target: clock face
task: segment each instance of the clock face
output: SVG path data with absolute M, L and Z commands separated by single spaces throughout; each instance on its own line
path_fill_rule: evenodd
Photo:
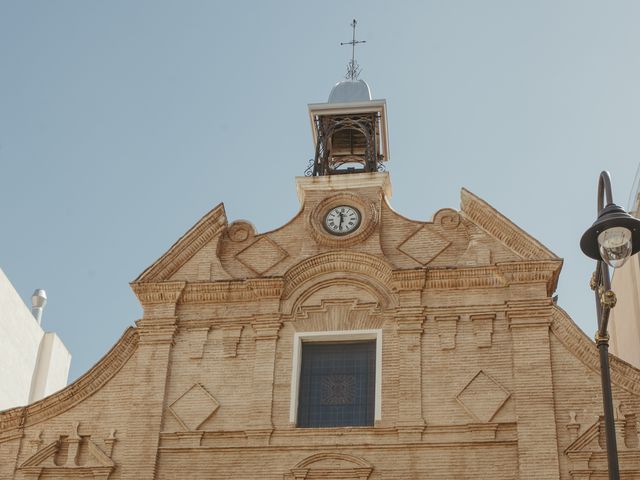
M 344 205 L 341 205 L 333 208 L 326 213 L 324 220 L 324 228 L 330 233 L 336 235 L 345 235 L 354 231 L 359 227 L 361 220 L 361 214 L 356 208 Z

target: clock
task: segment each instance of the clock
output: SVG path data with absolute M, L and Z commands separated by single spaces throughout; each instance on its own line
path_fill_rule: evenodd
M 360 226 L 361 220 L 361 214 L 359 210 L 354 207 L 344 205 L 340 205 L 330 209 L 325 215 L 324 220 L 324 227 L 326 231 L 334 235 L 346 235 L 352 233 Z

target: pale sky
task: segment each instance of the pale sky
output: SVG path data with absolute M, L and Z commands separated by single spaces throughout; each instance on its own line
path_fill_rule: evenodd
M 613 176 L 614 201 L 626 207 L 640 155 L 640 1 L 539 0 L 533 1 L 285 1 L 0 0 L 0 265 L 28 305 L 34 288 L 45 288 L 50 298 L 43 315 L 43 328 L 57 332 L 73 354 L 71 380 L 88 370 L 142 314 L 128 283 L 166 251 L 188 229 L 219 202 L 224 202 L 229 220 L 248 219 L 262 233 L 286 223 L 298 210 L 294 178 L 302 174 L 314 152 L 306 104 L 326 101 L 332 85 L 344 76 L 351 49 L 338 44 L 351 39 L 350 20 L 358 18 L 358 38 L 368 42 L 357 49 L 357 59 L 374 97 L 388 100 L 392 206 L 401 214 L 425 222 L 441 207 L 459 208 L 460 187 L 470 189 L 565 260 L 558 288 L 559 303 L 591 338 L 595 329 L 595 310 L 588 280 L 595 264 L 579 251 L 579 238 L 596 217 L 596 188 L 599 171 L 607 168 Z

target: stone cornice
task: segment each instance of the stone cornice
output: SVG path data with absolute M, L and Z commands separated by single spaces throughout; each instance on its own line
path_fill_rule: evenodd
M 419 334 L 423 332 L 423 324 L 426 318 L 424 313 L 425 307 L 410 306 L 408 307 L 397 307 L 394 316 L 398 334 Z
M 163 451 L 188 452 L 195 448 L 201 451 L 245 451 L 253 449 L 275 451 L 306 450 L 318 452 L 318 440 L 330 442 L 335 446 L 374 445 L 376 449 L 397 450 L 410 448 L 425 449 L 448 447 L 464 447 L 478 445 L 479 441 L 472 436 L 470 430 L 479 428 L 476 423 L 450 425 L 430 424 L 424 428 L 423 442 L 409 443 L 398 441 L 398 427 L 390 427 L 316 428 L 312 429 L 290 428 L 274 428 L 271 437 L 280 440 L 291 440 L 267 446 L 259 446 L 251 447 L 246 444 L 246 430 L 225 430 L 198 432 L 175 432 L 167 431 L 161 432 L 159 449 Z M 491 423 L 490 428 L 498 433 L 493 440 L 481 439 L 481 445 L 515 445 L 517 441 L 517 424 L 513 422 Z M 198 442 L 194 445 L 187 437 L 197 436 Z
M 562 264 L 562 260 L 551 260 L 547 261 L 530 261 L 506 262 L 488 266 L 460 268 L 439 268 L 426 270 L 426 289 L 475 288 L 505 287 L 512 284 L 533 283 L 545 283 L 549 295 L 555 290 L 560 269 Z
M 506 287 L 507 283 L 504 277 L 496 266 L 488 266 L 486 267 L 452 268 L 446 268 L 428 269 L 426 272 L 426 281 L 425 288 L 429 289 L 479 288 Z
M 272 277 L 270 278 L 251 278 L 244 280 L 188 283 L 185 288 L 179 300 L 179 304 L 196 303 L 215 303 L 238 302 L 271 298 L 280 298 L 283 287 L 283 281 L 282 277 Z
M 496 266 L 505 278 L 508 284 L 531 283 L 541 282 L 546 284 L 547 290 L 547 295 L 551 295 L 556 290 L 559 276 L 563 262 L 560 258 L 550 260 L 497 263 Z
M 163 282 L 161 283 L 132 283 L 131 287 L 134 292 L 143 306 L 158 304 L 176 304 L 178 301 L 182 292 L 186 285 L 186 282 Z
M 144 282 L 160 282 L 168 279 L 198 251 L 225 228 L 227 224 L 227 220 L 223 204 L 220 203 L 203 217 L 188 231 L 162 256 L 135 279 L 133 283 Z
M 243 280 L 233 280 L 228 281 L 188 283 L 180 300 L 180 304 L 193 303 L 212 303 L 241 302 L 255 299 L 253 290 L 249 288 L 248 282 Z
M 404 291 L 423 290 L 426 280 L 426 274 L 424 269 L 413 269 L 411 270 L 397 270 L 392 272 L 392 278 L 393 286 L 396 291 Z
M 600 370 L 599 355 L 597 348 L 594 342 L 586 336 L 563 309 L 553 305 L 552 316 L 551 331 L 569 351 L 585 365 L 595 373 L 599 375 Z M 640 370 L 621 360 L 615 356 L 610 354 L 609 357 L 612 383 L 625 390 L 635 395 L 640 395 Z M 596 329 L 594 319 L 594 330 Z
M 105 384 L 122 368 L 137 349 L 139 336 L 136 328 L 129 327 L 118 341 L 104 357 L 86 373 L 74 382 L 62 390 L 52 395 L 30 405 L 0 412 L 0 431 L 36 424 L 58 415 L 84 400 L 96 392 Z
M 284 276 L 284 288 L 283 297 L 287 298 L 304 282 L 312 278 L 326 273 L 339 272 L 359 273 L 376 279 L 385 286 L 390 285 L 392 277 L 392 270 L 387 262 L 375 256 L 349 251 L 334 251 L 315 256 L 304 260 L 287 271 Z
M 283 277 L 274 277 L 272 278 L 256 278 L 246 279 L 247 287 L 252 290 L 254 295 L 258 298 L 280 298 L 283 290 Z
M 540 260 L 559 259 L 556 255 L 543 245 L 505 217 L 487 203 L 464 188 L 461 191 L 461 209 L 465 217 L 484 230 L 522 258 L 532 260 Z
M 385 261 L 373 256 L 356 252 L 334 251 L 315 256 L 302 261 L 293 267 L 282 277 L 250 278 L 243 280 L 228 280 L 212 282 L 192 282 L 131 283 L 132 288 L 143 305 L 166 304 L 220 303 L 253 301 L 263 299 L 287 298 L 305 281 L 322 274 L 340 271 L 365 275 L 376 279 L 383 285 L 398 292 L 420 291 L 426 289 L 489 288 L 506 287 L 512 284 L 533 283 L 546 283 L 548 295 L 555 290 L 562 260 L 506 262 L 494 265 L 478 267 L 397 270 L 393 271 Z
M 303 177 L 296 177 L 297 194 L 301 204 L 304 204 L 307 191 L 339 192 L 347 190 L 351 191 L 369 188 L 376 188 L 381 190 L 387 199 L 391 197 L 391 184 L 388 172 L 373 172 L 371 173 L 362 173 L 345 176 L 341 175 Z
M 251 325 L 255 333 L 255 340 L 277 340 L 279 331 L 282 325 L 279 314 L 262 314 L 260 315 L 255 315 Z

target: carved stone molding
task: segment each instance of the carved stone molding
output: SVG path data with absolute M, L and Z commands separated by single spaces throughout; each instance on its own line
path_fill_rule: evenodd
M 577 480 L 596 478 L 607 478 L 607 472 L 606 447 L 604 419 L 602 416 L 581 434 L 565 449 L 564 454 L 569 458 L 569 471 L 572 479 Z M 636 478 L 640 456 L 635 414 L 629 414 L 615 420 L 616 438 L 621 478 Z M 572 418 L 570 425 L 575 425 L 575 418 Z
M 58 478 L 91 478 L 103 480 L 107 480 L 116 466 L 109 454 L 105 453 L 93 440 L 91 435 L 79 435 L 79 421 L 74 423 L 69 435 L 60 435 L 55 441 L 40 449 L 26 460 L 18 467 L 18 471 L 24 474 L 26 478 L 38 479 L 42 476 L 54 475 Z M 80 464 L 79 459 L 81 449 L 84 453 L 84 461 Z M 115 430 L 112 430 L 112 439 L 115 443 Z M 58 454 L 64 450 L 63 456 Z
M 312 257 L 301 262 L 287 271 L 284 276 L 285 287 L 282 297 L 287 298 L 304 282 L 312 278 L 326 273 L 339 272 L 359 273 L 376 279 L 385 286 L 390 285 L 392 277 L 392 271 L 390 267 L 385 261 L 371 255 L 348 251 L 336 251 L 322 254 Z
M 133 283 L 144 282 L 160 282 L 169 278 L 197 252 L 206 244 L 216 236 L 222 232 L 227 223 L 226 215 L 223 204 L 219 204 L 201 219 L 184 235 L 159 259 L 142 273 Z
M 537 283 L 546 283 L 547 295 L 551 295 L 556 289 L 559 276 L 563 261 L 558 259 L 556 260 L 537 261 L 515 262 L 508 262 L 495 264 L 505 278 L 508 284 Z
M 280 298 L 283 290 L 283 280 L 280 276 L 279 278 L 268 278 L 266 279 L 254 278 L 246 280 L 247 287 L 251 290 L 257 299 L 268 298 Z
M 216 412 L 220 405 L 216 399 L 201 383 L 195 383 L 171 404 L 167 407 L 184 429 L 188 431 L 198 430 L 203 423 Z
M 123 335 L 107 354 L 90 370 L 73 383 L 62 390 L 52 395 L 30 405 L 0 412 L 0 431 L 35 424 L 58 415 L 79 403 L 97 391 L 105 384 L 122 368 L 137 349 L 139 338 L 137 329 L 130 327 L 125 331 Z
M 460 391 L 456 396 L 458 403 L 476 420 L 482 423 L 486 423 L 490 422 L 505 403 L 510 396 L 510 392 L 494 379 L 482 370 L 479 370 L 471 379 Z
M 298 307 L 293 318 L 292 326 L 297 331 L 330 331 L 381 328 L 384 321 L 377 303 L 360 303 L 358 299 L 354 299 L 328 300 L 322 300 L 320 305 L 307 305 Z
M 248 446 L 268 446 L 270 441 L 271 436 L 274 430 L 272 427 L 267 427 L 265 428 L 257 428 L 245 430 L 245 434 L 247 439 Z
M 423 269 L 413 269 L 411 270 L 397 270 L 392 272 L 393 289 L 397 291 L 408 290 L 422 290 L 424 287 L 426 279 L 426 271 Z
M 251 324 L 254 332 L 255 350 L 253 361 L 252 390 L 251 405 L 248 420 L 249 427 L 247 434 L 250 445 L 268 445 L 273 426 L 272 421 L 272 414 L 276 353 L 276 346 L 278 338 L 278 332 L 282 324 L 279 313 L 255 315 Z
M 425 312 L 430 318 L 435 316 L 456 315 L 460 316 L 462 320 L 469 320 L 470 316 L 490 314 L 503 318 L 506 307 L 505 303 L 500 303 L 498 304 L 474 305 L 454 305 L 438 307 L 426 307 Z
M 498 427 L 498 423 L 472 423 L 467 425 L 469 431 L 474 442 L 486 442 L 495 440 Z
M 417 334 L 419 335 L 423 333 L 423 323 L 425 319 L 424 311 L 424 307 L 401 307 L 396 309 L 395 318 L 398 334 Z
M 446 316 L 437 316 L 434 318 L 437 326 L 440 348 L 443 350 L 455 349 L 456 345 L 456 341 L 457 325 L 460 317 L 456 315 L 448 315 Z
M 558 259 L 558 257 L 536 240 L 514 224 L 488 204 L 467 190 L 462 188 L 461 195 L 461 207 L 462 211 L 467 218 L 490 234 L 501 242 L 515 253 L 525 259 L 539 260 Z
M 289 255 L 284 249 L 273 240 L 264 235 L 260 237 L 235 255 L 236 260 L 258 276 L 261 276 L 284 260 Z
M 262 315 L 255 315 L 254 320 L 251 324 L 255 334 L 255 341 L 264 340 L 278 340 L 278 332 L 282 325 L 279 314 L 264 314 Z
M 237 220 L 232 223 L 227 227 L 226 232 L 227 237 L 233 242 L 243 242 L 252 238 L 255 236 L 256 232 L 255 228 L 253 224 L 245 220 Z
M 398 245 L 398 250 L 406 255 L 420 265 L 425 266 L 437 257 L 438 255 L 451 246 L 451 241 L 446 238 L 437 232 L 432 231 L 425 225 L 421 225 L 408 236 L 403 242 Z
M 398 302 L 402 305 L 421 305 L 421 293 L 424 288 L 426 281 L 426 271 L 423 269 L 414 269 L 412 270 L 397 270 L 392 272 L 392 282 L 393 288 L 398 294 L 400 301 Z
M 553 301 L 549 298 L 535 300 L 513 301 L 507 302 L 507 308 L 506 313 L 509 323 L 510 328 L 517 328 L 537 326 L 547 326 L 551 324 L 551 317 L 553 309 Z
M 339 453 L 320 453 L 311 456 L 300 462 L 287 473 L 284 477 L 285 480 L 302 480 L 325 479 L 343 480 L 344 479 L 367 480 L 370 476 L 373 470 L 373 466 L 364 460 L 350 455 Z
M 139 343 L 141 345 L 173 343 L 175 334 L 177 330 L 177 317 L 168 317 L 164 318 L 142 319 L 137 321 L 136 326 L 138 327 Z
M 179 304 L 218 303 L 248 301 L 256 300 L 266 298 L 280 298 L 282 293 L 283 281 L 282 277 L 276 277 L 272 278 L 251 278 L 244 280 L 237 280 L 213 282 L 207 282 L 191 283 L 187 284 L 179 300 Z
M 435 213 L 432 222 L 422 223 L 397 245 L 398 250 L 421 266 L 425 266 L 431 263 L 446 251 L 448 257 L 446 261 L 451 263 L 467 249 L 469 241 L 469 237 L 466 227 L 461 221 L 459 213 L 454 210 L 446 208 Z
M 554 304 L 552 312 L 551 332 L 585 365 L 594 372 L 599 375 L 600 368 L 598 351 L 595 343 L 584 334 L 575 324 L 566 313 Z M 612 383 L 635 395 L 640 395 L 640 371 L 632 366 L 612 355 L 609 356 Z
M 186 285 L 186 282 L 163 282 L 161 283 L 131 283 L 131 287 L 144 308 L 149 305 L 162 304 L 176 304 L 178 301 L 182 292 Z
M 218 303 L 238 301 L 247 301 L 253 299 L 253 292 L 248 287 L 247 282 L 239 280 L 234 280 L 230 281 L 222 281 L 213 283 L 188 283 L 180 299 L 180 304 L 205 303 Z
M 435 268 L 426 270 L 426 289 L 480 288 L 484 288 L 503 287 L 507 286 L 507 281 L 496 266 L 492 266 L 482 267 L 458 268 L 454 269 L 446 268 Z
M 491 347 L 492 343 L 493 326 L 493 322 L 496 316 L 495 313 L 485 313 L 481 314 L 473 314 L 469 316 L 472 323 L 474 336 L 476 345 L 479 348 Z

